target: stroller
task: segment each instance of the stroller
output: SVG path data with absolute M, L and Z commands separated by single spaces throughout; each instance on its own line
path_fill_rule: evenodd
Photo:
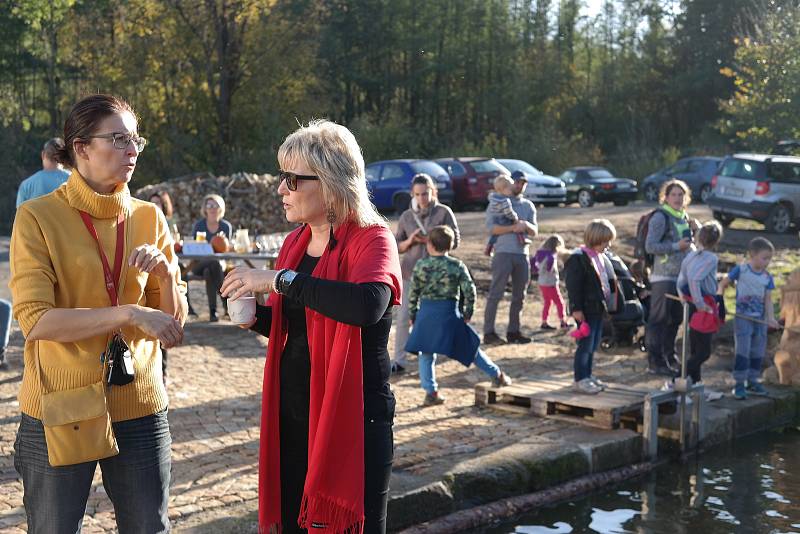
M 619 290 L 618 295 L 617 312 L 604 319 L 603 330 L 603 335 L 600 346 L 603 351 L 611 350 L 619 346 L 638 346 L 641 352 L 646 352 L 645 335 L 639 330 L 646 324 L 645 309 L 638 295 L 640 288 L 627 266 L 621 258 L 611 252 L 605 252 L 611 262 L 616 276 Z

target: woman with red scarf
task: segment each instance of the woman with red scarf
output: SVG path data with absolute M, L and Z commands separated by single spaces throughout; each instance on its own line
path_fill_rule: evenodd
M 396 243 L 383 218 L 373 208 L 366 188 L 364 158 L 350 130 L 328 121 L 314 121 L 287 137 L 277 154 L 281 171 L 278 189 L 288 221 L 302 224 L 285 239 L 274 270 L 236 268 L 228 274 L 221 289 L 223 296 L 233 299 L 252 293 L 270 293 L 265 306 L 258 306 L 254 322 L 247 327 L 269 337 L 263 390 L 259 477 L 259 531 L 341 533 L 385 533 L 389 477 L 393 458 L 392 425 L 395 401 L 389 385 L 390 361 L 387 345 L 391 322 L 391 307 L 401 302 L 401 274 Z

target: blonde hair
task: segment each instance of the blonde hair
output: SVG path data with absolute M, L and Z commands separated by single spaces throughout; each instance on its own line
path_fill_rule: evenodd
M 508 188 L 508 192 L 511 192 L 511 188 L 514 186 L 514 182 L 511 177 L 505 174 L 499 174 L 494 180 L 493 184 L 494 188 L 498 193 L 505 194 L 501 189 Z
M 587 247 L 595 247 L 601 244 L 610 242 L 616 239 L 616 230 L 612 223 L 607 219 L 593 219 L 586 227 L 584 233 L 584 242 Z
M 359 146 L 352 132 L 345 127 L 327 120 L 312 120 L 306 126 L 302 126 L 287 137 L 279 148 L 277 157 L 279 165 L 282 169 L 299 160 L 306 164 L 315 175 L 319 177 L 323 202 L 327 208 L 332 209 L 337 221 L 342 222 L 350 220 L 362 228 L 373 225 L 387 226 L 385 218 L 380 215 L 370 200 L 366 183 L 364 159 Z
M 207 218 L 206 205 L 209 200 L 213 200 L 218 204 L 219 208 L 219 216 L 220 220 L 224 217 L 225 211 L 225 202 L 223 198 L 219 195 L 215 194 L 207 194 L 203 199 L 201 210 L 202 215 Z
M 677 179 L 670 179 L 662 184 L 659 193 L 659 203 L 662 204 L 666 202 L 666 198 L 674 187 L 680 188 L 684 193 L 684 199 L 683 208 L 686 208 L 691 202 L 691 191 L 688 185 L 684 181 Z

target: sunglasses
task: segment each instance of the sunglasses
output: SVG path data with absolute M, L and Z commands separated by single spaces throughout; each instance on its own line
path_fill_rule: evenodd
M 301 175 L 290 172 L 284 171 L 280 171 L 279 176 L 280 180 L 279 183 L 285 181 L 288 189 L 291 191 L 297 191 L 297 186 L 298 180 L 319 180 L 319 177 L 314 175 Z

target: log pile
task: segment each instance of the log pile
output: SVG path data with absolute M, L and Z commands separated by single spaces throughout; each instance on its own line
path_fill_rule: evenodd
M 192 174 L 140 188 L 133 193 L 135 197 L 146 200 L 153 194 L 162 190 L 167 191 L 172 201 L 174 210 L 173 220 L 182 236 L 188 237 L 195 222 L 202 218 L 203 199 L 205 195 L 214 193 L 219 195 L 225 200 L 226 206 L 224 218 L 232 223 L 234 229 L 247 228 L 252 236 L 292 230 L 296 226 L 286 221 L 280 196 L 277 192 L 278 178 L 269 174 L 260 175 L 241 172 L 226 176 L 215 176 L 208 172 Z

